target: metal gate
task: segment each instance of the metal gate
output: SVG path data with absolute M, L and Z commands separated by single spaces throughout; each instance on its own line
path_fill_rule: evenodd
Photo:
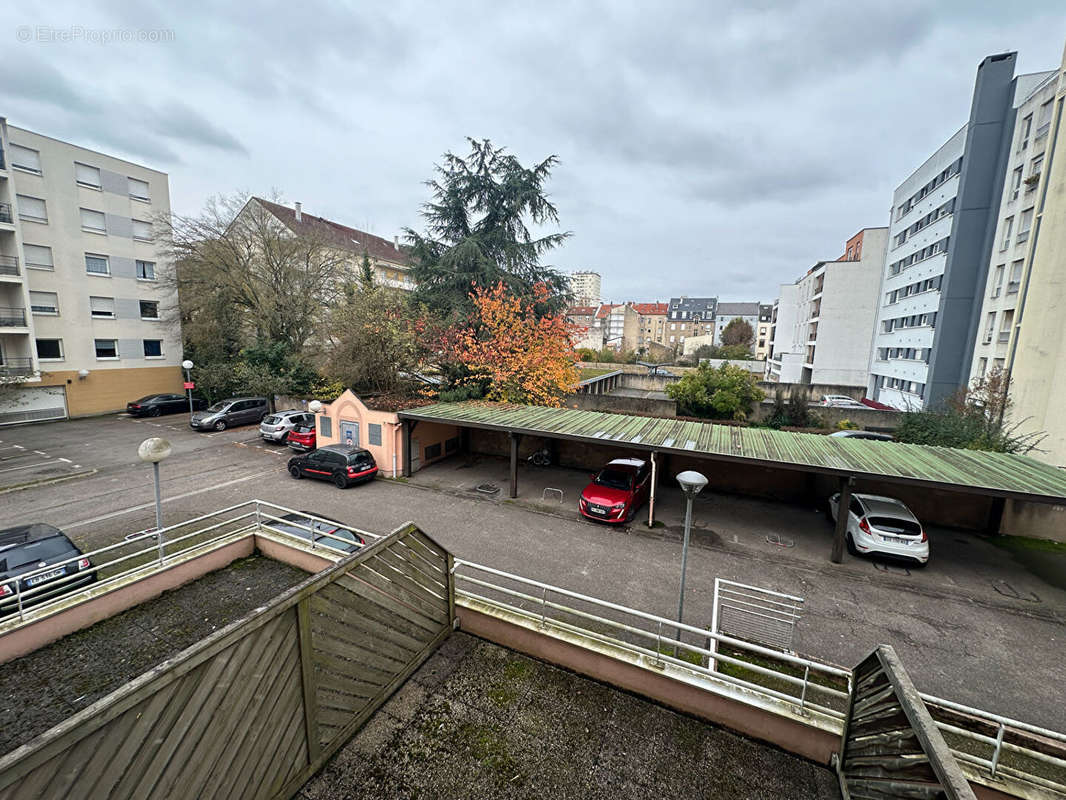
M 59 420 L 68 418 L 65 386 L 25 386 L 10 392 L 0 403 L 0 425 L 51 420 Z
M 712 632 L 759 644 L 789 653 L 793 652 L 793 633 L 804 604 L 803 598 L 732 581 L 716 578 L 711 628 Z M 717 651 L 717 641 L 711 638 L 711 650 Z

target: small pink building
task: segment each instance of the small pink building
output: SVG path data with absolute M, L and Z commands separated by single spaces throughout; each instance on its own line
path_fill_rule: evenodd
M 365 448 L 372 453 L 382 475 L 392 477 L 400 475 L 403 469 L 403 447 L 402 424 L 395 412 L 368 408 L 352 391 L 347 390 L 331 403 L 324 404 L 317 415 L 317 443 L 319 447 L 330 444 L 350 444 Z M 415 471 L 426 465 L 459 451 L 459 431 L 455 426 L 421 422 L 411 434 L 411 470 Z

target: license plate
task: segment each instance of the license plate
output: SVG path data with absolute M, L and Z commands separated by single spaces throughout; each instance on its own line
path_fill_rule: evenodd
M 44 582 L 65 574 L 65 568 L 60 568 L 50 572 L 35 576 L 27 579 L 26 582 L 28 586 L 32 587 Z
M 910 542 L 906 539 L 889 536 L 881 536 L 882 540 L 887 543 L 902 544 L 907 544 Z
M 595 505 L 590 505 L 589 509 L 591 513 L 600 514 L 606 514 L 607 509 L 603 507 Z

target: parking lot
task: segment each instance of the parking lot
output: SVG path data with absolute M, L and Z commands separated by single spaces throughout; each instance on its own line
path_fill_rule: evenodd
M 161 466 L 165 522 L 170 524 L 256 497 L 296 509 L 311 510 L 364 529 L 385 532 L 412 519 L 461 557 L 585 593 L 668 616 L 676 613 L 683 505 L 679 492 L 664 483 L 656 515 L 663 525 L 652 529 L 638 523 L 618 529 L 582 520 L 576 512 L 576 494 L 588 479 L 587 472 L 522 466 L 518 501 L 507 499 L 506 464 L 496 459 L 448 459 L 417 473 L 409 480 L 379 480 L 342 491 L 327 483 L 293 480 L 284 469 L 288 448 L 260 442 L 255 426 L 202 435 L 189 429 L 182 415 L 146 420 L 118 416 L 0 429 L 0 443 L 71 460 L 89 475 L 0 494 L 0 526 L 29 521 L 48 522 L 66 530 L 83 549 L 104 546 L 155 524 L 151 468 L 137 459 L 137 444 L 151 435 L 170 439 L 175 451 Z M 926 569 L 907 569 L 848 556 L 841 566 L 827 562 L 832 528 L 815 508 L 709 493 L 697 499 L 686 599 L 686 622 L 709 625 L 714 577 L 741 581 L 805 597 L 805 610 L 796 632 L 796 649 L 850 667 L 881 641 L 894 645 L 921 690 L 1059 730 L 1066 729 L 1066 715 L 1061 702 L 1061 655 L 1066 614 L 1066 588 L 1048 564 L 1062 563 L 1062 554 L 1038 553 L 1036 559 L 972 534 L 931 528 L 932 561 Z M 496 483 L 502 491 L 488 494 L 476 490 L 483 483 Z M 562 489 L 563 501 L 558 499 L 544 488 Z

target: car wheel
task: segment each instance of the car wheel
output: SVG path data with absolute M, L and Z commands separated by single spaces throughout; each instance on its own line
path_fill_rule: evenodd
M 294 465 L 289 467 L 288 471 L 293 478 L 298 479 L 302 478 L 301 472 L 298 466 Z
M 854 556 L 860 555 L 855 545 L 852 537 L 849 532 L 846 536 L 846 545 L 848 553 Z
M 337 487 L 341 489 L 345 489 L 348 487 L 348 483 L 344 475 L 338 473 L 334 475 L 334 482 Z
M 280 438 L 276 441 L 283 445 L 287 444 L 288 440 L 289 432 L 284 432 Z
M 213 426 L 214 430 L 220 432 L 225 430 L 227 426 L 226 421 L 220 419 Z
M 149 410 L 149 417 L 156 417 L 160 416 L 161 412 L 160 407 L 154 407 Z

